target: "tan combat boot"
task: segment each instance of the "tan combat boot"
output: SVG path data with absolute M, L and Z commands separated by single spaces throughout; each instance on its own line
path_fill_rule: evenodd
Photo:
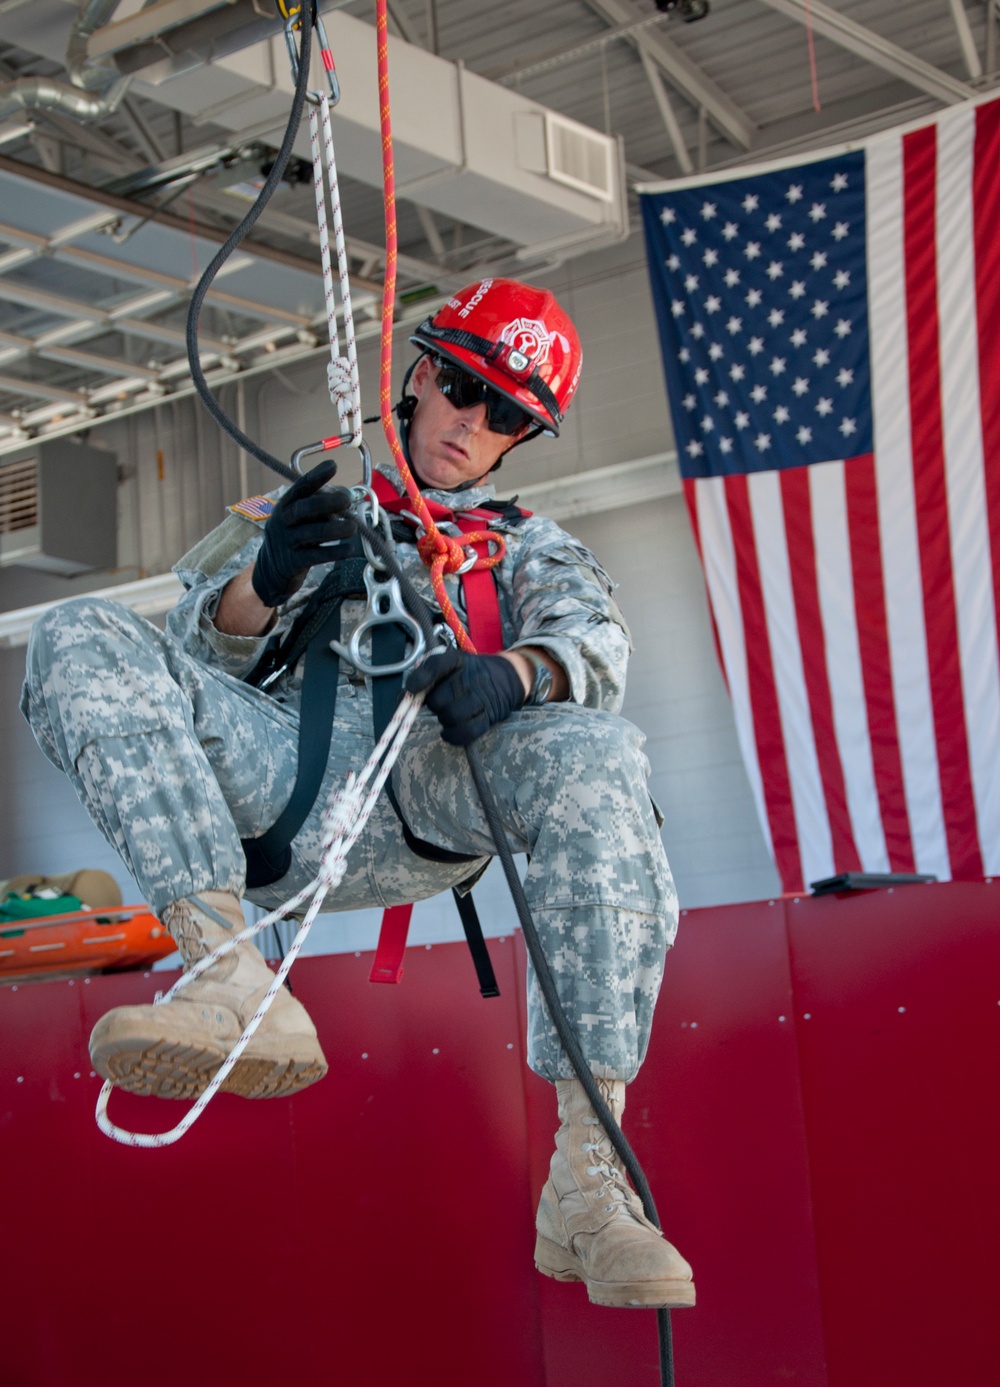
M 696 1304 L 691 1267 L 645 1216 L 638 1196 L 628 1183 L 620 1161 L 592 1109 L 581 1082 L 577 1079 L 556 1081 L 560 1124 L 547 1182 L 543 1188 L 537 1216 L 536 1267 L 542 1273 L 561 1281 L 585 1281 L 591 1302 L 611 1307 L 678 1308 Z M 619 1125 L 625 1104 L 625 1082 L 597 1080 L 601 1091 Z
M 118 1007 L 107 1014 L 95 1026 L 89 1045 L 94 1070 L 120 1087 L 139 1094 L 170 1098 L 196 1098 L 205 1088 L 240 1037 L 275 977 L 252 942 L 245 941 L 165 1004 Z M 312 1022 L 302 1005 L 283 987 L 223 1086 L 224 1091 L 252 1098 L 284 1096 L 323 1078 L 328 1068 Z M 169 904 L 161 915 L 188 968 L 246 925 L 239 899 L 228 893 L 211 891 Z

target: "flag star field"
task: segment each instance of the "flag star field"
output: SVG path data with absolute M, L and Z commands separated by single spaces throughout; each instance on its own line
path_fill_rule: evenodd
M 682 475 L 692 478 L 782 469 L 871 452 L 873 447 L 867 302 L 864 153 L 857 151 L 811 164 L 642 198 L 668 390 Z

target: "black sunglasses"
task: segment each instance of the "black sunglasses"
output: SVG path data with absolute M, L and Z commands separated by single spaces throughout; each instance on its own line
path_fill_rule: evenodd
M 456 409 L 465 409 L 481 403 L 485 403 L 487 424 L 490 430 L 501 435 L 512 436 L 533 424 L 532 418 L 514 402 L 484 381 L 436 355 L 433 360 L 438 369 L 435 383 L 440 391 Z

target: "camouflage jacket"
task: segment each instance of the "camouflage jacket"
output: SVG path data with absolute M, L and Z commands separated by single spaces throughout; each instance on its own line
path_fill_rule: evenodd
M 546 649 L 567 672 L 573 702 L 589 707 L 618 713 L 623 700 L 630 634 L 613 595 L 614 584 L 591 552 L 552 521 L 534 516 L 515 524 L 498 517 L 489 526 L 504 535 L 507 554 L 494 570 L 505 648 L 529 645 Z M 270 637 L 284 634 L 331 566 L 311 568 L 300 590 L 278 612 L 277 625 L 261 637 L 239 637 L 218 632 L 212 620 L 224 586 L 252 563 L 260 546 L 266 518 L 252 520 L 232 509 L 224 521 L 181 559 L 174 569 L 187 590 L 166 620 L 168 632 L 188 654 L 241 679 L 256 666 Z M 429 576 L 413 544 L 400 544 L 397 555 L 406 573 L 436 612 Z M 282 701 L 297 704 L 302 664 L 282 677 L 268 691 Z M 495 496 L 492 484 L 462 491 L 462 506 L 472 510 Z M 350 600 L 343 608 L 343 639 L 345 644 L 364 610 L 363 602 Z M 451 599 L 464 619 L 460 579 L 450 576 L 445 579 Z M 426 498 L 458 510 L 456 493 L 427 490 Z M 402 495 L 403 489 L 394 468 L 380 469 Z M 284 487 L 268 494 L 272 500 L 281 495 Z

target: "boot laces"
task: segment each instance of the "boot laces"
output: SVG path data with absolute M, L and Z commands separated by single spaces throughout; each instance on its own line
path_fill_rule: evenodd
M 194 908 L 186 901 L 179 901 L 174 905 L 169 924 L 170 932 L 186 964 L 191 965 L 201 960 L 209 951 L 208 945 L 194 915 Z
M 609 1213 L 618 1204 L 629 1204 L 633 1192 L 627 1181 L 624 1171 L 618 1163 L 618 1157 L 609 1139 L 602 1129 L 600 1141 L 585 1143 L 583 1149 L 591 1153 L 596 1153 L 596 1158 L 588 1169 L 588 1174 L 604 1176 L 597 1192 L 598 1198 L 612 1200 L 604 1210 Z

